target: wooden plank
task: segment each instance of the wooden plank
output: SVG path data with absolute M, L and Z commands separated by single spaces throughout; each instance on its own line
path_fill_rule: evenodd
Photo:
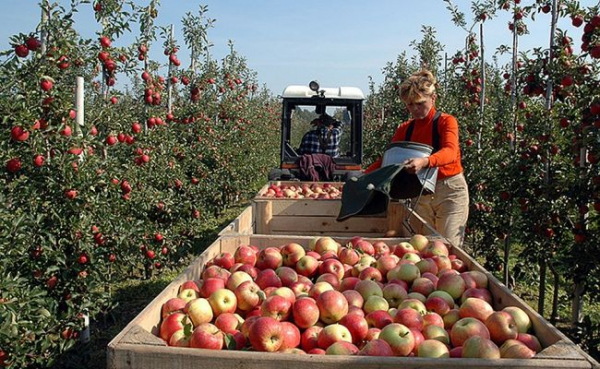
M 284 200 L 274 199 L 276 200 L 265 200 L 272 202 L 272 214 L 274 217 L 281 216 L 325 216 L 337 218 L 341 208 L 341 200 L 337 199 L 329 199 L 331 200 L 324 199 L 320 200 L 312 199 Z
M 189 369 L 207 366 L 213 369 L 231 369 L 235 368 L 254 369 L 304 369 L 308 368 L 329 369 L 341 369 L 345 368 L 362 369 L 384 369 L 400 367 L 408 369 L 427 368 L 461 369 L 466 368 L 505 368 L 591 368 L 590 364 L 582 361 L 555 360 L 483 359 L 440 359 L 408 357 L 385 357 L 321 355 L 297 355 L 277 353 L 267 353 L 244 351 L 214 351 L 199 349 L 168 347 L 141 347 L 137 345 L 125 344 L 112 352 L 108 364 L 108 369 Z
M 220 236 L 227 234 L 249 234 L 253 232 L 253 215 L 252 206 L 248 206 L 229 224 L 221 230 L 218 234 Z
M 255 226 L 254 233 L 263 234 L 268 234 L 271 232 L 270 225 L 272 218 L 272 209 L 273 201 L 254 201 L 253 204 L 254 222 Z
M 375 235 L 384 236 L 387 230 L 387 220 L 376 217 L 355 217 L 339 222 L 334 217 L 273 217 L 269 223 L 270 232 L 274 234 L 286 234 L 293 235 L 299 232 L 303 232 L 310 231 L 322 235 L 336 235 L 337 232 L 352 233 L 370 233 Z

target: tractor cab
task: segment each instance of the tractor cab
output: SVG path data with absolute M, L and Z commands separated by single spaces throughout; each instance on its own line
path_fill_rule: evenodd
M 304 137 L 306 133 L 317 128 L 315 121 L 326 122 L 329 127 L 335 126 L 337 134 L 341 135 L 335 152 L 321 150 L 317 154 L 327 154 L 333 161 L 335 169 L 331 178 L 332 181 L 343 181 L 360 173 L 362 169 L 362 142 L 363 106 L 364 94 L 359 88 L 353 87 L 321 88 L 316 81 L 312 81 L 308 86 L 292 85 L 285 88 L 282 95 L 281 142 L 280 151 L 281 155 L 280 168 L 272 169 L 269 174 L 269 180 L 303 180 L 300 165 L 307 155 L 316 154 L 306 152 L 302 143 Z

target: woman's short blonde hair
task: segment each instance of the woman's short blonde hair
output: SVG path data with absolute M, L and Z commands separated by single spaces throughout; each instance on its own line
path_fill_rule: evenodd
M 434 96 L 435 94 L 437 80 L 436 79 L 432 72 L 426 69 L 422 69 L 419 71 L 414 73 L 400 84 L 400 97 L 403 101 L 408 103 L 419 102 L 428 97 Z

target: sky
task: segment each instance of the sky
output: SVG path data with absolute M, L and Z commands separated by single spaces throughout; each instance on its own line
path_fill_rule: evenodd
M 233 41 L 236 51 L 247 60 L 248 67 L 257 73 L 259 83 L 266 86 L 274 95 L 280 94 L 287 85 L 296 84 L 305 85 L 316 78 L 323 87 L 356 86 L 368 94 L 369 76 L 379 85 L 383 79 L 382 70 L 388 62 L 394 62 L 399 54 L 406 52 L 410 57 L 415 54 L 410 42 L 422 40 L 421 26 L 433 26 L 436 31 L 436 38 L 443 46 L 449 57 L 464 48 L 466 32 L 452 23 L 450 13 L 444 0 L 373 0 L 295 0 L 161 0 L 156 26 L 175 26 L 175 38 L 184 46 L 181 20 L 187 12 L 198 14 L 200 5 L 208 5 L 207 16 L 217 20 L 208 33 L 209 39 L 214 45 L 210 53 L 219 60 L 229 53 L 228 40 Z M 13 34 L 34 32 L 40 19 L 39 0 L 0 0 L 3 6 L 0 15 L 0 50 L 10 49 L 9 38 Z M 499 11 L 496 17 L 485 22 L 484 31 L 487 59 L 491 62 L 491 56 L 499 45 L 512 45 L 512 35 L 508 29 L 509 12 Z M 550 35 L 550 14 L 537 14 L 535 23 L 528 19 L 529 34 L 519 40 L 520 50 L 529 50 L 536 47 L 548 48 Z M 94 19 L 91 4 L 83 4 L 75 18 L 75 28 L 84 37 L 96 38 L 101 26 Z M 567 18 L 558 23 L 575 41 L 577 51 L 583 28 L 574 29 Z M 465 14 L 468 27 L 474 23 L 470 0 L 453 0 L 454 4 Z M 127 33 L 113 43 L 118 46 L 131 44 L 140 30 L 135 24 L 131 33 Z M 151 51 L 150 58 L 163 60 L 161 41 Z M 182 50 L 178 55 L 184 67 L 190 63 L 186 51 Z M 599 0 L 581 0 L 581 7 L 597 5 Z M 134 0 L 141 5 L 147 5 L 150 0 Z M 522 5 L 531 5 L 535 0 L 522 0 Z M 59 0 L 60 4 L 68 7 L 71 1 Z M 499 58 L 502 65 L 509 60 L 507 56 Z

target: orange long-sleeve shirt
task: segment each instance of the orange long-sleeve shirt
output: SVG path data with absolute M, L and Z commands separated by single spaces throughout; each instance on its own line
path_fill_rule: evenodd
M 461 156 L 458 138 L 458 123 L 455 117 L 448 114 L 442 113 L 438 121 L 438 130 L 440 138 L 440 149 L 429 157 L 429 167 L 438 167 L 438 179 L 442 179 L 448 177 L 461 173 L 463 170 L 461 162 Z M 436 108 L 432 108 L 427 117 L 415 120 L 411 141 L 426 144 L 432 146 L 433 142 L 432 130 L 433 118 L 436 112 Z M 405 141 L 406 132 L 411 120 L 401 124 L 397 129 L 392 139 L 392 142 Z M 382 158 L 379 159 L 368 167 L 364 172 L 368 173 L 381 167 Z

